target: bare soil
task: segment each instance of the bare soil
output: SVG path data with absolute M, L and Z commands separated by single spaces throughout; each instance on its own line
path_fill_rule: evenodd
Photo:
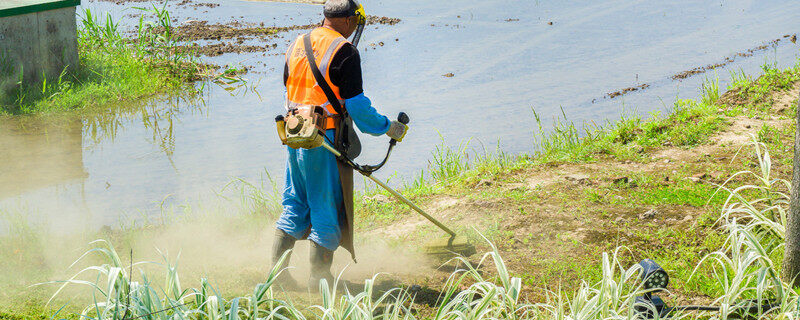
M 317 24 L 299 25 L 295 25 L 287 27 L 265 27 L 263 23 L 258 26 L 246 26 L 237 21 L 224 24 L 210 24 L 206 21 L 196 21 L 188 21 L 181 26 L 175 27 L 171 30 L 175 36 L 184 41 L 209 40 L 225 40 L 232 39 L 243 40 L 247 38 L 258 38 L 264 40 L 274 38 L 276 34 L 294 30 L 302 30 L 311 29 L 319 25 Z

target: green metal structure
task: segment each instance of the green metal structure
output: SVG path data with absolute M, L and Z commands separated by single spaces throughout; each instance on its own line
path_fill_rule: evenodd
M 4 0 L 0 2 L 0 18 L 39 12 L 63 8 L 80 6 L 81 1 L 79 0 Z

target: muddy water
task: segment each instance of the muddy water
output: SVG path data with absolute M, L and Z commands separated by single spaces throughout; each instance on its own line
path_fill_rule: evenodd
M 798 47 L 786 40 L 703 74 L 673 81 L 672 75 L 710 64 L 800 30 L 800 1 L 608 1 L 464 1 L 460 2 L 411 0 L 407 1 L 363 1 L 370 14 L 403 19 L 398 25 L 368 27 L 361 42 L 365 91 L 379 110 L 392 116 L 404 110 L 412 117 L 411 131 L 380 176 L 385 178 L 396 172 L 393 181 L 403 180 L 426 168 L 432 149 L 444 138 L 446 144 L 454 145 L 471 138 L 473 147 L 493 150 L 498 143 L 505 152 L 530 152 L 533 148 L 534 120 L 531 107 L 541 115 L 546 124 L 563 112 L 575 123 L 612 121 L 625 112 L 642 114 L 669 109 L 676 98 L 696 97 L 701 80 L 719 74 L 723 87 L 731 69 L 754 73 L 766 62 L 784 66 L 795 63 Z M 270 40 L 265 45 L 277 44 L 277 50 L 241 54 L 229 53 L 203 59 L 219 65 L 247 66 L 250 90 L 227 91 L 217 85 L 206 85 L 201 100 L 164 99 L 149 101 L 101 116 L 26 118 L 0 118 L 0 210 L 26 212 L 30 219 L 40 219 L 56 230 L 79 230 L 83 227 L 113 226 L 146 216 L 158 216 L 160 206 L 196 203 L 211 196 L 234 177 L 256 182 L 266 170 L 282 184 L 284 153 L 275 135 L 272 118 L 283 109 L 282 50 L 300 31 L 292 31 Z M 233 21 L 271 26 L 309 24 L 320 20 L 320 6 L 295 3 L 197 0 L 196 4 L 211 3 L 219 6 L 167 4 L 179 24 L 192 19 L 224 24 Z M 131 21 L 141 12 L 130 8 L 147 3 L 121 4 L 85 0 L 82 8 L 111 13 L 124 21 Z M 365 151 L 361 161 L 371 162 L 380 158 L 387 140 L 364 137 Z M 646 84 L 647 88 L 609 99 L 608 93 Z

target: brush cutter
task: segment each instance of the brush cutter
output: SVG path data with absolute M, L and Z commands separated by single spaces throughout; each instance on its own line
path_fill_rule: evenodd
M 288 121 L 284 124 L 284 117 L 280 116 L 276 118 L 279 134 L 283 132 L 292 133 L 292 126 L 316 128 L 319 133 L 320 138 L 304 138 L 303 141 L 316 140 L 314 145 L 320 145 L 320 139 L 322 146 L 333 154 L 341 161 L 371 180 L 390 193 L 396 198 L 410 207 L 415 211 L 438 227 L 449 235 L 449 238 L 436 241 L 424 245 L 424 254 L 438 258 L 445 258 L 450 257 L 454 254 L 460 254 L 465 256 L 469 256 L 476 253 L 476 249 L 463 238 L 459 236 L 452 230 L 427 213 L 418 206 L 383 182 L 371 174 L 385 165 L 394 147 L 398 141 L 391 138 L 387 152 L 383 160 L 378 165 L 361 165 L 356 163 L 331 145 L 324 133 L 316 124 L 321 121 L 315 119 L 303 118 L 307 120 L 295 121 Z M 402 112 L 398 116 L 398 121 L 406 125 L 410 122 L 408 115 Z M 291 136 L 287 138 L 285 135 L 280 138 L 285 141 L 292 138 Z
M 371 180 L 390 193 L 396 198 L 410 207 L 415 211 L 438 227 L 451 237 L 430 243 L 424 246 L 424 250 L 425 254 L 437 257 L 446 257 L 456 253 L 466 256 L 470 256 L 476 252 L 475 248 L 462 237 L 457 236 L 455 232 L 427 213 L 418 206 L 377 178 L 371 174 L 381 168 L 387 161 L 397 140 L 391 139 L 386 155 L 382 161 L 378 164 L 373 166 L 365 165 L 360 165 L 345 157 L 337 150 L 326 141 L 323 141 L 322 146 L 355 170 Z M 398 121 L 406 125 L 409 123 L 410 119 L 403 111 L 398 116 Z

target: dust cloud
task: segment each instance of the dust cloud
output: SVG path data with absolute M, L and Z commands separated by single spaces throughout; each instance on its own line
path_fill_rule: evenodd
M 258 218 L 247 214 L 196 217 L 159 226 L 146 226 L 134 229 L 84 231 L 73 234 L 53 233 L 41 225 L 31 225 L 25 222 L 24 212 L 15 215 L 5 214 L 0 218 L 6 228 L 0 247 L 0 307 L 31 300 L 46 301 L 58 288 L 58 283 L 30 287 L 37 283 L 68 279 L 87 266 L 109 263 L 98 253 L 92 253 L 70 268 L 71 264 L 89 249 L 104 246 L 100 243 L 90 244 L 95 239 L 106 239 L 112 244 L 124 265 L 129 265 L 132 257 L 134 262 L 153 262 L 134 265 L 132 281 L 143 281 L 141 272 L 146 272 L 149 279 L 156 285 L 162 286 L 167 264 L 177 267 L 183 289 L 200 286 L 201 279 L 206 278 L 225 297 L 245 295 L 251 292 L 256 284 L 264 282 L 271 267 L 271 252 L 274 233 L 274 222 L 265 218 Z M 379 273 L 379 279 L 390 280 L 402 286 L 402 279 L 421 275 L 433 269 L 434 263 L 415 251 L 412 245 L 395 244 L 372 238 L 359 238 L 357 232 L 356 255 L 358 262 L 354 263 L 346 249 L 337 249 L 332 270 L 356 290 L 368 279 Z M 288 270 L 301 285 L 306 284 L 309 274 L 309 241 L 298 241 L 291 258 Z M 88 287 L 74 286 L 56 301 L 75 303 L 91 295 Z M 79 279 L 95 281 L 97 273 L 93 271 L 84 273 Z
M 104 245 L 90 242 L 100 239 L 108 240 L 126 266 L 133 262 L 153 262 L 136 265 L 132 272 L 132 281 L 142 281 L 141 269 L 157 285 L 163 278 L 166 263 L 177 267 L 183 288 L 199 287 L 204 277 L 226 297 L 250 293 L 255 285 L 265 281 L 271 267 L 271 252 L 277 207 L 273 202 L 278 201 L 265 189 L 250 189 L 228 190 L 235 195 L 212 194 L 197 202 L 169 204 L 166 208 L 162 200 L 154 211 L 124 212 L 119 207 L 132 192 L 142 192 L 129 188 L 120 196 L 109 194 L 99 198 L 87 197 L 82 182 L 89 176 L 84 166 L 83 152 L 93 140 L 84 136 L 84 122 L 78 117 L 27 117 L 0 120 L 0 158 L 8 165 L 0 167 L 0 307 L 14 308 L 27 301 L 34 301 L 33 305 L 42 305 L 58 288 L 57 284 L 33 285 L 39 283 L 69 279 L 85 267 L 109 262 L 96 251 L 70 267 L 84 252 Z M 416 253 L 411 243 L 391 243 L 383 237 L 356 232 L 357 264 L 346 250 L 337 250 L 332 271 L 348 282 L 358 284 L 378 273 L 385 273 L 381 278 L 401 279 L 424 273 L 435 264 Z M 300 284 L 306 284 L 309 271 L 308 241 L 299 241 L 289 265 L 290 271 Z M 61 295 L 64 302 L 91 296 L 88 287 L 75 286 Z M 96 271 L 82 273 L 79 279 L 95 281 Z M 37 197 L 27 198 L 18 195 L 37 192 Z M 48 187 L 66 183 L 70 187 Z M 125 187 L 113 184 L 111 190 Z

